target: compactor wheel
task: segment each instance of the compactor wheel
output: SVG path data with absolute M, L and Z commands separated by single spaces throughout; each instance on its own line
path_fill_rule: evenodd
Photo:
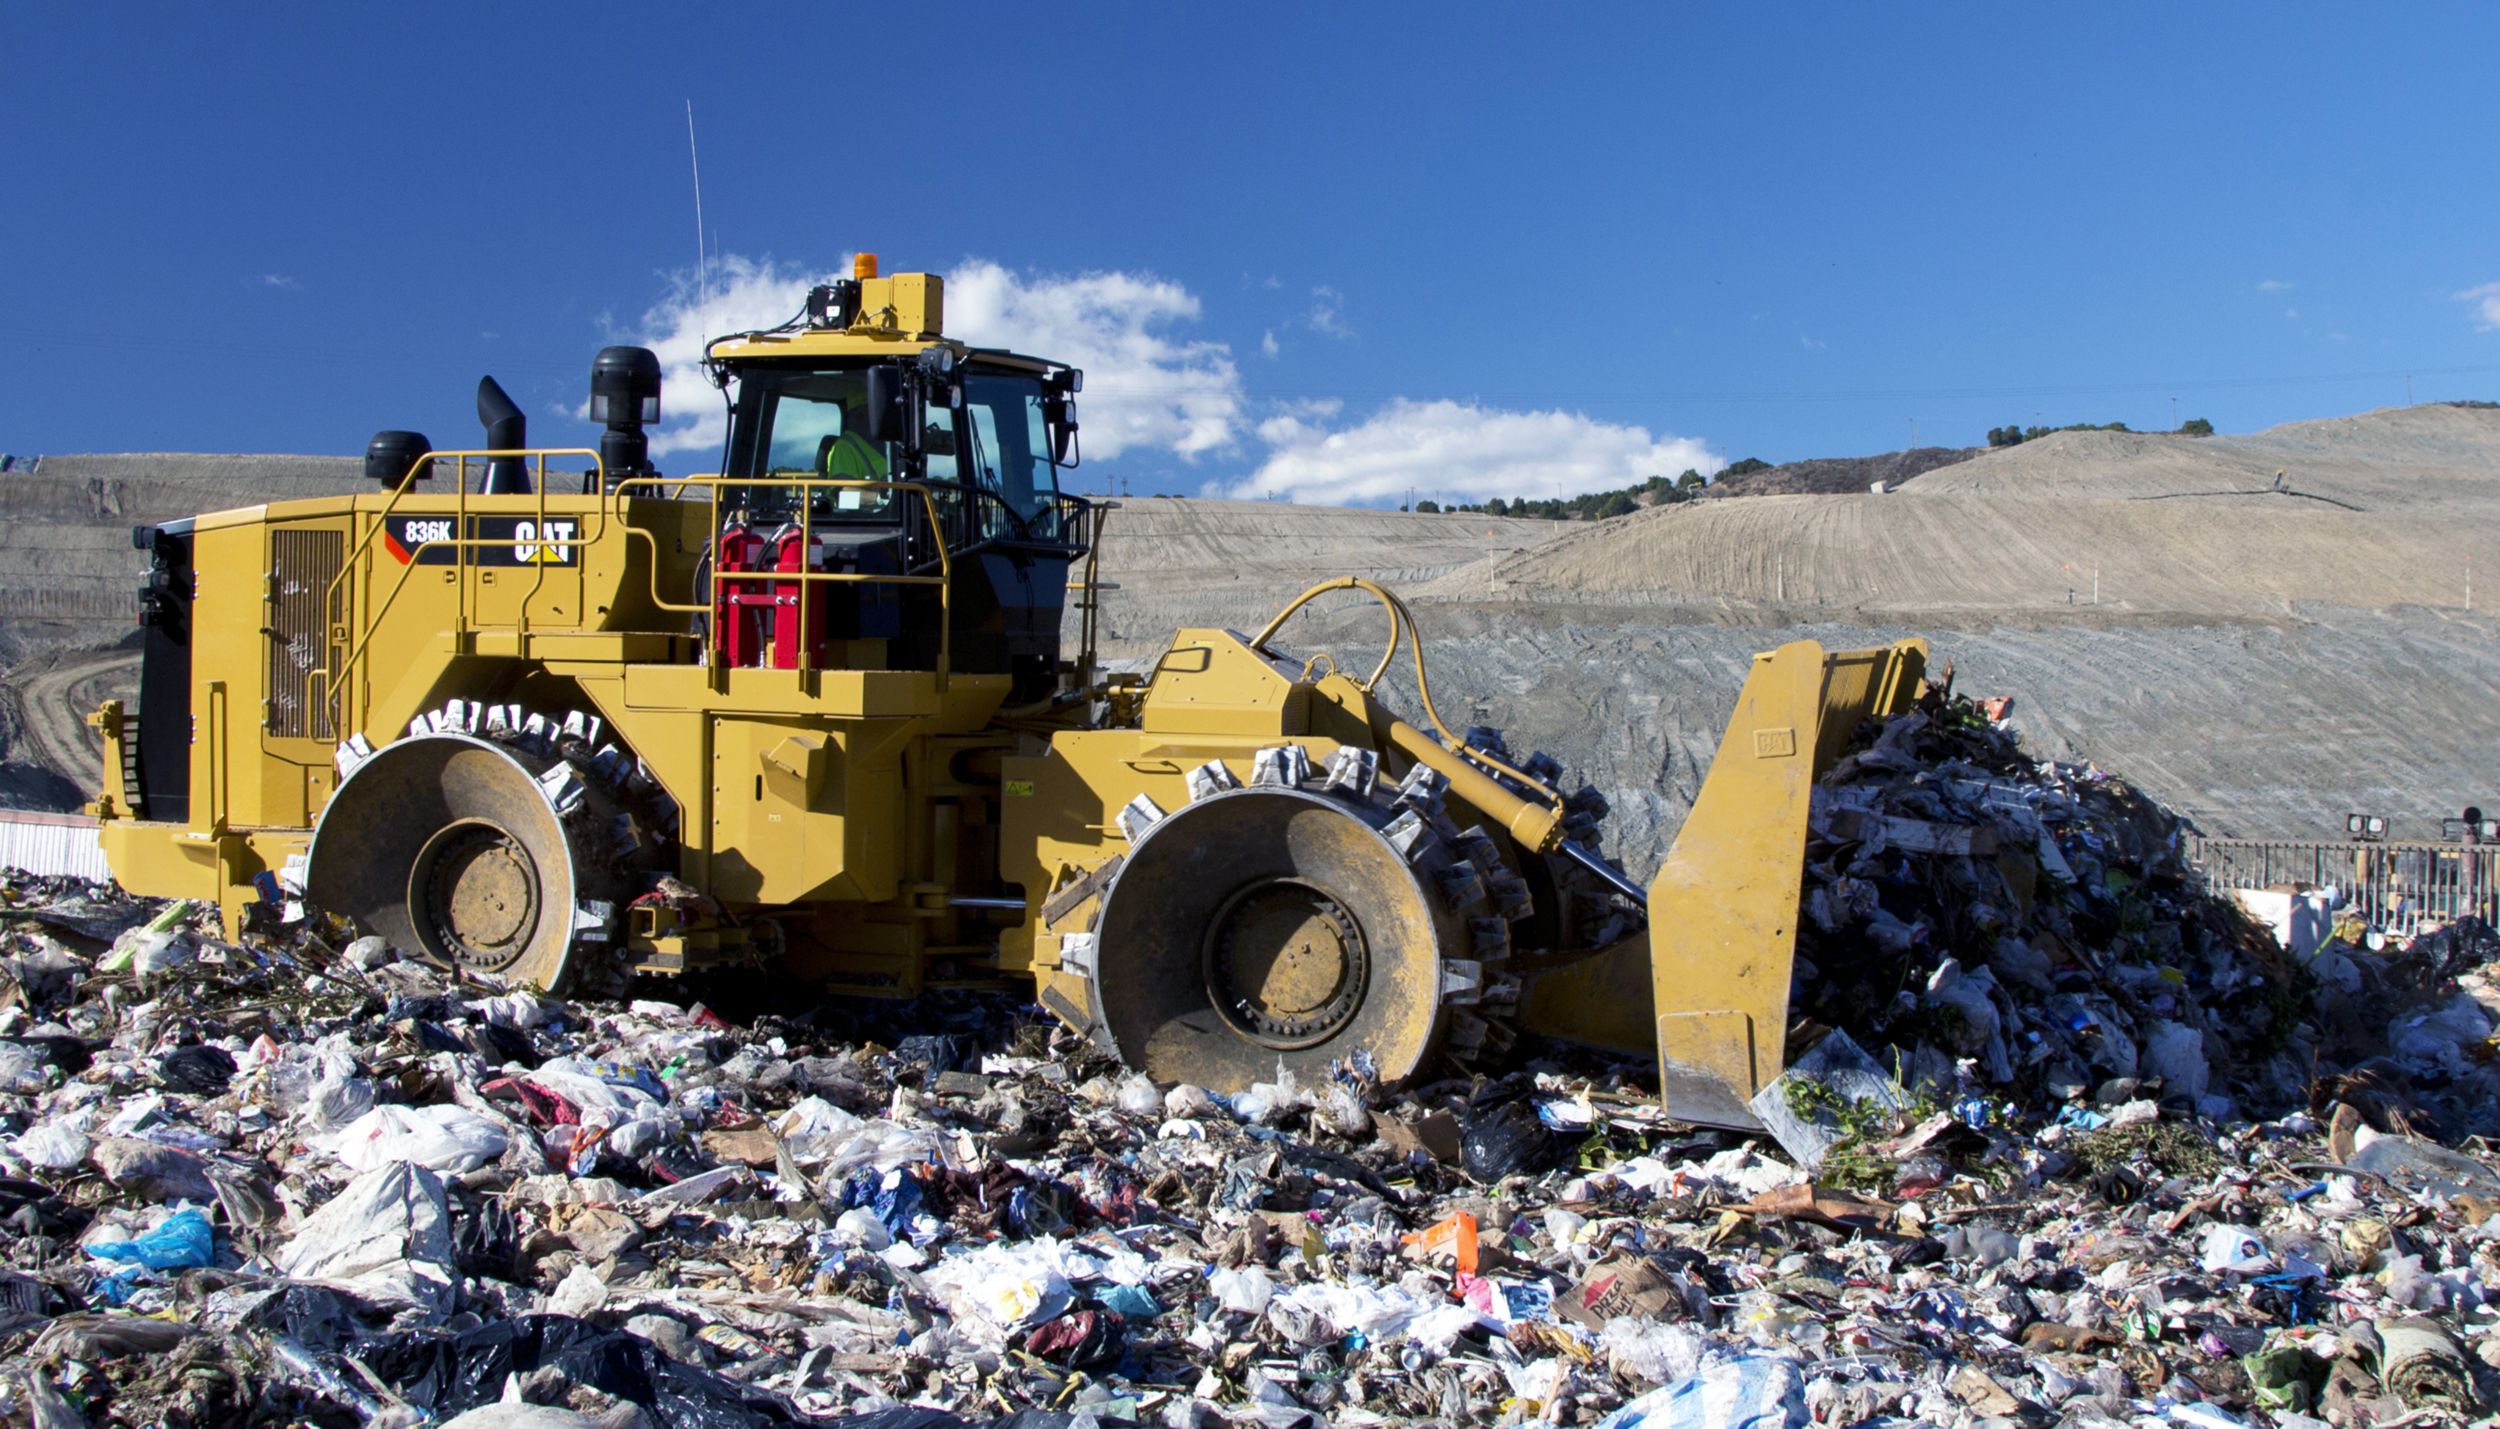
M 1192 802 L 1168 815 L 1142 797 L 1122 812 L 1132 848 L 1101 900 L 1092 930 L 1089 1014 L 1122 1060 L 1156 1078 L 1235 1092 L 1287 1069 L 1308 1081 L 1350 1058 L 1392 1083 L 1418 1072 L 1444 1047 L 1471 1052 L 1484 1044 L 1487 1025 L 1479 1014 L 1489 974 L 1508 956 L 1510 921 L 1528 913 L 1528 891 L 1481 832 L 1462 831 L 1441 812 L 1441 780 L 1425 769 L 1395 788 L 1378 779 L 1376 759 L 1367 751 L 1342 751 L 1325 772 L 1313 771 L 1299 746 L 1261 752 L 1248 788 L 1219 762 L 1192 772 Z
M 649 783 L 614 746 L 598 746 L 596 718 L 525 716 L 515 708 L 455 702 L 413 724 L 409 735 L 375 752 L 356 739 L 340 751 L 344 778 L 317 823 L 303 880 L 308 899 L 400 947 L 443 964 L 553 991 L 618 983 L 615 949 L 622 911 L 652 859 L 658 832 L 646 807 Z

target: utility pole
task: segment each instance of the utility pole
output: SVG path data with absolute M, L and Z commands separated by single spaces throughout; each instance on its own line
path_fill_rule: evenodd
M 2180 425 L 2178 417 L 2178 398 L 2174 395 L 2170 398 L 2172 425 L 2172 431 L 2178 430 Z

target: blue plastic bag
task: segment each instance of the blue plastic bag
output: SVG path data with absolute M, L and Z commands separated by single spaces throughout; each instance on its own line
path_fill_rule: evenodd
M 214 1230 L 206 1215 L 199 1209 L 186 1207 L 174 1213 L 148 1234 L 125 1242 L 96 1244 L 88 1247 L 90 1254 L 107 1261 L 132 1262 L 149 1269 L 164 1270 L 206 1267 L 214 1262 Z
M 1142 1287 L 1122 1284 L 1112 1284 L 1098 1291 L 1094 1297 L 1098 1303 L 1132 1321 L 1140 1322 L 1154 1320 L 1163 1312 L 1151 1292 Z

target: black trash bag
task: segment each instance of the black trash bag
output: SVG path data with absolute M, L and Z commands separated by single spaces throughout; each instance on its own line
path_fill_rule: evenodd
M 76 1308 L 77 1304 L 58 1287 L 38 1277 L 14 1270 L 0 1270 L 0 1316 L 23 1316 L 50 1319 Z
M 965 1070 L 975 1065 L 980 1055 L 980 1045 L 976 1039 L 962 1034 L 922 1034 L 904 1038 L 895 1045 L 894 1054 L 901 1062 L 925 1064 L 929 1075 Z
M 285 1282 L 239 1317 L 242 1325 L 330 1353 L 385 1330 L 396 1314 L 394 1307 L 370 1302 L 332 1286 L 311 1282 Z
M 1576 1141 L 1545 1126 L 1534 1109 L 1519 1093 L 1513 1092 L 1496 1101 L 1474 1105 L 1462 1114 L 1462 1161 L 1468 1176 L 1486 1185 L 1516 1174 L 1532 1174 L 1550 1169 L 1570 1155 Z
M 239 1069 L 236 1059 L 222 1048 L 208 1044 L 196 1044 L 172 1049 L 158 1057 L 156 1070 L 160 1081 L 169 1089 L 199 1096 L 222 1095 Z
M 92 1221 L 92 1213 L 65 1200 L 49 1186 L 30 1180 L 0 1178 L 0 1224 L 22 1237 L 57 1237 L 81 1233 Z
M 486 1324 L 459 1334 L 429 1331 L 373 1336 L 352 1347 L 360 1359 L 409 1404 L 446 1417 L 499 1399 L 507 1377 L 553 1366 L 570 1381 L 640 1405 L 672 1429 L 767 1429 L 799 1420 L 792 1406 L 777 1396 L 739 1384 L 710 1371 L 670 1360 L 658 1347 L 640 1337 L 567 1316 L 534 1315 Z
M 2481 918 L 2470 915 L 2420 935 L 2404 948 L 2403 956 L 2421 961 L 2424 971 L 2432 980 L 2452 977 L 2500 959 L 2500 934 Z
M 530 1036 L 522 1030 L 488 1022 L 473 1028 L 471 1040 L 478 1055 L 494 1066 L 515 1063 L 534 1069 L 546 1059 Z
M 518 1283 L 524 1279 L 518 1228 L 510 1207 L 500 1198 L 455 1192 L 450 1199 L 450 1223 L 454 1266 L 462 1273 Z
M 21 1035 L 0 1038 L 3 1042 L 39 1050 L 50 1064 L 67 1075 L 74 1076 L 88 1070 L 92 1061 L 91 1051 L 87 1043 L 78 1037 L 62 1035 Z

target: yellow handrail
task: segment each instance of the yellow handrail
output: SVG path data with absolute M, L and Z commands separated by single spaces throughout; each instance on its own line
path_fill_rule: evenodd
M 589 547 L 604 538 L 611 521 L 651 546 L 650 595 L 655 609 L 687 613 L 715 611 L 721 581 L 851 582 L 939 587 L 940 619 L 936 674 L 942 691 L 951 674 L 951 554 L 931 487 L 921 482 L 813 476 L 726 477 L 721 475 L 632 477 L 609 483 L 597 452 L 587 449 L 497 449 L 429 453 L 415 461 L 359 535 L 324 593 L 324 613 L 355 611 L 352 636 L 324 642 L 326 650 L 338 651 L 336 669 L 327 664 L 307 674 L 330 709 L 333 741 L 352 732 L 345 708 L 352 675 L 369 661 L 377 631 L 429 548 L 455 551 L 453 570 L 460 586 L 455 605 L 455 635 L 483 627 L 472 607 L 476 596 L 469 583 L 470 550 L 510 544 L 510 536 L 471 536 L 470 464 L 515 457 L 533 462 L 536 526 L 543 533 L 549 508 L 548 458 L 587 457 L 601 500 L 571 536 L 561 539 L 534 537 L 536 544 L 569 551 Z M 793 489 L 798 492 L 801 540 L 810 538 L 812 501 L 819 490 L 889 491 L 917 495 L 927 519 L 939 569 L 936 575 L 819 571 L 719 571 L 715 546 L 703 605 L 671 602 L 658 590 L 659 545 L 651 532 L 622 519 L 625 505 L 635 490 L 704 488 L 709 494 L 714 542 L 720 529 L 721 494 L 724 487 Z M 451 529 L 460 534 L 419 542 L 388 590 L 368 608 L 347 599 L 375 544 L 429 465 L 454 465 Z M 512 628 L 527 632 L 531 607 L 547 581 L 547 565 L 538 562 Z M 811 601 L 799 601 L 800 669 L 810 668 L 807 624 Z
M 798 494 L 799 528 L 803 545 L 811 543 L 813 498 L 818 490 L 888 491 L 917 495 L 927 518 L 939 568 L 937 576 L 859 572 L 779 571 L 723 572 L 718 568 L 717 547 L 710 562 L 705 604 L 689 605 L 668 601 L 658 590 L 657 542 L 648 531 L 627 525 L 628 535 L 638 534 L 653 546 L 654 558 L 649 567 L 653 605 L 662 610 L 710 615 L 716 612 L 720 581 L 783 581 L 937 586 L 940 600 L 939 646 L 935 671 L 941 691 L 947 687 L 951 670 L 951 590 L 952 558 L 931 488 L 927 483 L 869 478 L 837 478 L 812 475 L 741 477 L 710 474 L 698 476 L 640 477 L 619 480 L 608 492 L 612 501 L 631 486 L 702 487 L 709 491 L 712 510 L 709 525 L 715 543 L 722 526 L 719 496 L 725 487 L 794 489 Z M 799 601 L 798 655 L 805 670 L 810 648 L 807 627 L 810 601 Z
M 308 682 L 318 680 L 331 710 L 332 740 L 346 736 L 345 691 L 347 678 L 365 658 L 381 622 L 419 563 L 419 553 L 437 547 L 455 550 L 460 590 L 456 606 L 456 633 L 468 633 L 470 623 L 467 549 L 508 544 L 508 538 L 469 538 L 468 472 L 471 460 L 484 463 L 504 457 L 535 462 L 533 486 L 539 528 L 544 529 L 548 498 L 547 462 L 550 457 L 587 457 L 599 486 L 606 487 L 604 467 L 596 450 L 580 449 L 500 449 L 430 452 L 418 458 L 391 491 L 388 499 L 347 554 L 325 592 L 324 611 L 348 609 L 339 596 L 359 570 L 375 540 L 387 530 L 388 521 L 428 468 L 450 458 L 455 464 L 453 528 L 462 535 L 418 543 L 387 595 L 357 622 L 359 629 L 335 671 L 326 665 L 308 675 Z M 610 507 L 602 503 L 599 526 L 561 541 L 545 540 L 538 544 L 569 549 L 589 545 L 602 533 Z M 542 563 L 521 603 L 518 629 L 527 629 L 529 606 L 543 586 L 546 572 Z

